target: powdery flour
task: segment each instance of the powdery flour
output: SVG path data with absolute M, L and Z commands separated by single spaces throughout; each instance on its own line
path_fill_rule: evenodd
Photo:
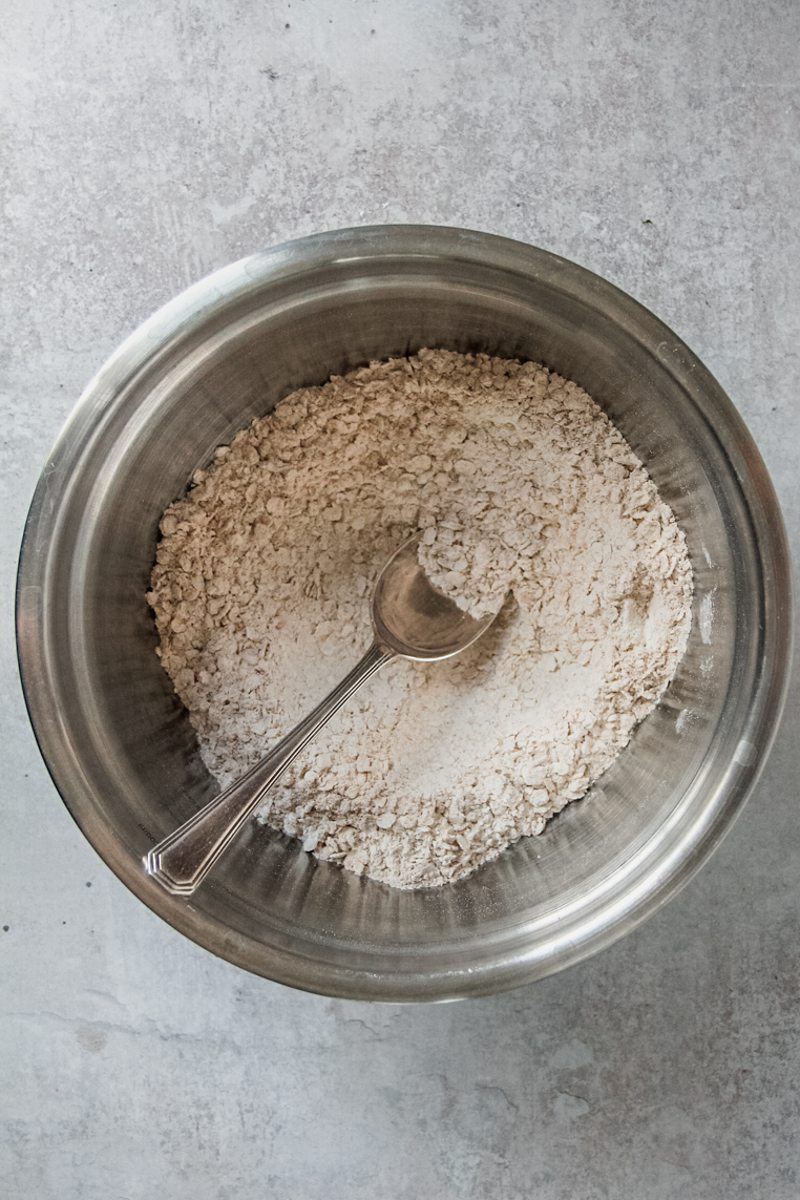
M 523 835 L 540 833 L 549 817 L 588 790 L 661 697 L 685 648 L 691 620 L 692 575 L 683 535 L 634 453 L 596 404 L 578 386 L 534 364 L 424 349 L 417 356 L 378 363 L 295 393 L 217 452 L 209 470 L 196 472 L 189 494 L 166 511 L 148 600 L 157 614 L 161 659 L 194 722 L 205 761 L 224 786 L 250 766 L 335 684 L 369 644 L 369 596 L 384 561 L 414 530 L 422 530 L 421 560 L 436 584 L 477 614 L 504 606 L 497 622 L 476 646 L 455 660 L 429 666 L 393 661 L 339 712 L 276 786 L 263 820 L 300 839 L 307 851 L 398 887 L 439 885 L 465 875 Z

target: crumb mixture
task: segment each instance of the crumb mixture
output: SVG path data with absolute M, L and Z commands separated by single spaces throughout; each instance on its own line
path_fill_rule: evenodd
M 463 877 L 523 835 L 539 834 L 550 816 L 584 793 L 626 744 L 636 724 L 656 706 L 683 655 L 691 620 L 692 575 L 683 535 L 633 451 L 583 389 L 537 364 L 425 349 L 413 357 L 380 362 L 293 394 L 218 451 L 208 469 L 196 472 L 189 493 L 166 510 L 148 599 L 156 614 L 161 660 L 191 716 L 207 766 L 225 786 L 259 758 L 321 699 L 367 648 L 371 589 L 386 559 L 415 531 L 421 531 L 420 558 L 435 584 L 475 614 L 503 609 L 489 633 L 459 658 L 429 666 L 394 660 L 336 715 L 274 787 L 262 819 L 302 841 L 304 849 L 353 871 L 402 888 L 439 885 Z

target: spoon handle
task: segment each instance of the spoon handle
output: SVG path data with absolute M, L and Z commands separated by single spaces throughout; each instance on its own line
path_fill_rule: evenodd
M 214 798 L 190 819 L 156 845 L 143 859 L 145 870 L 171 894 L 184 896 L 191 895 L 240 831 L 248 819 L 262 802 L 269 789 L 310 740 L 362 684 L 395 655 L 393 651 L 375 642 L 351 671 L 315 708 L 258 763 L 241 778 Z

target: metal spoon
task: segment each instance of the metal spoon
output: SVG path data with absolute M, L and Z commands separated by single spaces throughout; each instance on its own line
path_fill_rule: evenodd
M 361 660 L 327 697 L 243 777 L 213 799 L 193 817 L 159 843 L 143 858 L 145 870 L 172 894 L 188 896 L 193 893 L 262 802 L 267 792 L 307 743 L 363 683 L 394 657 L 433 662 L 453 657 L 475 642 L 493 622 L 496 613 L 476 620 L 432 586 L 417 559 L 417 536 L 404 544 L 387 562 L 379 577 L 372 597 L 371 612 L 374 641 Z

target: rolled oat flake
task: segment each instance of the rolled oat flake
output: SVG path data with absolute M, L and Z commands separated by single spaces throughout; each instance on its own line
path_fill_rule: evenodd
M 300 839 L 305 851 L 399 888 L 434 886 L 462 878 L 522 836 L 541 833 L 549 817 L 585 793 L 627 743 L 636 724 L 657 705 L 684 651 L 691 622 L 692 575 L 684 537 L 641 463 L 601 409 L 580 387 L 535 363 L 424 349 L 412 357 L 379 362 L 291 395 L 217 451 L 209 468 L 195 472 L 189 492 L 165 512 L 149 596 L 160 636 L 159 655 L 191 717 L 205 762 L 224 787 L 254 763 L 332 687 L 369 641 L 369 596 L 382 564 L 405 539 L 420 530 L 420 559 L 435 584 L 476 615 L 503 609 L 488 633 L 460 658 L 438 664 L 391 663 L 335 716 L 274 787 L 261 820 Z

